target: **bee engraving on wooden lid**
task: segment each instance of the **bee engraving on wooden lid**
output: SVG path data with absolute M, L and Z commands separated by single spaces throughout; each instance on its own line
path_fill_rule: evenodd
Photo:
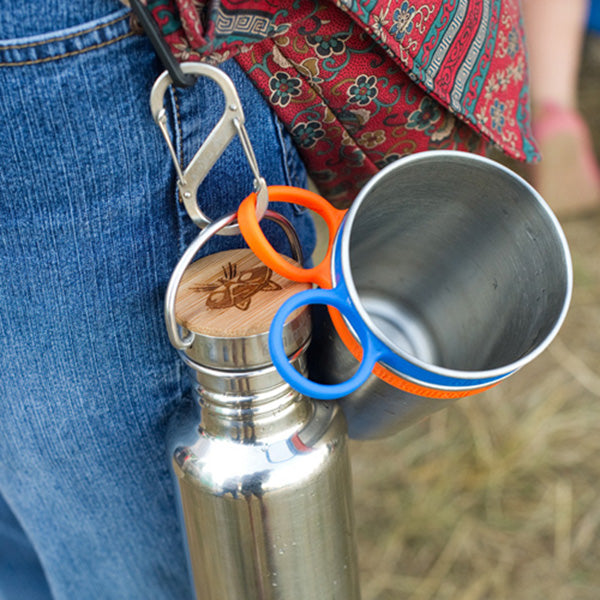
M 179 324 L 196 334 L 218 337 L 244 337 L 268 333 L 274 315 L 283 302 L 296 293 L 310 288 L 312 284 L 294 282 L 278 274 L 262 263 L 250 249 L 227 250 L 200 258 L 188 267 L 182 278 L 175 304 L 176 319 Z M 310 312 L 306 307 L 298 310 L 289 321 L 293 321 L 302 312 Z
M 272 280 L 273 270 L 263 265 L 245 270 L 239 269 L 237 264 L 229 262 L 226 266 L 222 267 L 223 274 L 216 282 L 198 286 L 192 289 L 203 292 L 207 291 L 211 292 L 206 301 L 206 307 L 213 309 L 220 309 L 234 307 L 244 311 L 250 307 L 253 296 L 262 291 L 276 291 L 282 289 L 280 285 Z

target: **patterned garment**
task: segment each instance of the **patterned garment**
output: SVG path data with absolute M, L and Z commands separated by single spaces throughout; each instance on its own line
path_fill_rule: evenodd
M 530 115 L 525 44 L 518 0 L 161 0 L 148 0 L 148 5 L 165 38 L 178 60 L 204 60 L 214 64 L 235 57 L 290 131 L 310 173 L 323 195 L 338 206 L 347 206 L 364 183 L 382 167 L 404 155 L 428 149 L 459 149 L 483 154 L 489 140 L 510 156 L 522 160 L 536 160 L 538 156 L 530 128 Z

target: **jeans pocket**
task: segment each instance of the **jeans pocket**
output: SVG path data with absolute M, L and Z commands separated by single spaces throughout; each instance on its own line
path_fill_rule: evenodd
M 0 40 L 0 67 L 18 67 L 42 64 L 76 56 L 108 45 L 135 34 L 130 29 L 129 19 L 130 11 L 126 7 L 99 18 L 67 28 L 29 36 Z M 0 31 L 0 35 L 4 36 L 13 31 L 21 31 L 14 22 L 18 17 L 7 12 L 11 19 L 6 27 L 6 31 Z M 36 13 L 40 23 L 52 23 L 51 17 Z M 23 31 L 29 30 L 26 26 Z M 14 24 L 11 29 L 10 23 Z

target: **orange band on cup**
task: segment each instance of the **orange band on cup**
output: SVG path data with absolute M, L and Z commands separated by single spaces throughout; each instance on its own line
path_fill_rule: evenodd
M 488 386 L 465 390 L 445 390 L 426 387 L 407 380 L 392 372 L 377 362 L 372 371 L 374 375 L 396 388 L 415 395 L 436 399 L 457 399 L 473 395 L 489 389 L 500 383 L 496 382 Z M 360 345 L 348 328 L 340 312 L 336 309 L 332 307 L 328 307 L 330 316 L 338 334 L 346 347 L 357 361 L 362 361 L 362 349 Z
M 288 202 L 308 208 L 320 215 L 326 222 L 329 232 L 329 240 L 327 252 L 320 264 L 312 268 L 306 269 L 291 264 L 282 258 L 273 248 L 263 234 L 256 216 L 256 194 L 252 194 L 243 200 L 238 210 L 238 223 L 243 236 L 251 249 L 263 263 L 279 274 L 293 281 L 314 283 L 325 289 L 332 289 L 331 258 L 336 234 L 346 212 L 336 209 L 326 200 L 320 196 L 305 189 L 288 186 L 268 186 L 269 202 Z M 465 390 L 444 390 L 426 387 L 407 380 L 376 362 L 372 372 L 379 378 L 398 389 L 419 396 L 438 399 L 456 399 L 473 395 L 494 387 L 499 381 L 484 387 Z M 359 342 L 352 335 L 339 311 L 332 307 L 328 307 L 329 314 L 340 338 L 357 361 L 362 361 L 362 349 Z

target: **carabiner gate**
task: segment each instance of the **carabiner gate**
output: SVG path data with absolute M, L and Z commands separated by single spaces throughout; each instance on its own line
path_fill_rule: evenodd
M 245 154 L 254 176 L 254 190 L 257 195 L 256 211 L 258 219 L 262 218 L 268 206 L 268 192 L 265 180 L 261 177 L 257 161 L 244 124 L 245 119 L 240 100 L 234 85 L 228 75 L 216 67 L 201 62 L 187 62 L 180 65 L 183 74 L 202 75 L 214 80 L 223 92 L 225 97 L 225 109 L 220 119 L 196 153 L 186 168 L 182 170 L 173 144 L 168 132 L 166 111 L 164 107 L 164 95 L 173 81 L 168 71 L 163 72 L 154 83 L 150 97 L 150 105 L 153 117 L 160 129 L 166 141 L 177 172 L 179 194 L 189 216 L 198 227 L 203 228 L 211 224 L 212 220 L 207 217 L 198 205 L 197 194 L 198 189 L 203 180 L 235 136 L 239 136 Z M 222 228 L 219 235 L 239 235 L 239 227 L 235 223 Z

